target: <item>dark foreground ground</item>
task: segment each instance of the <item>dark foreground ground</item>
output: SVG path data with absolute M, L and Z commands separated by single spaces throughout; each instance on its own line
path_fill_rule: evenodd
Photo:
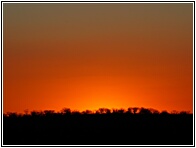
M 136 114 L 138 115 L 124 114 L 89 114 L 85 115 L 61 115 L 39 116 L 6 117 L 3 117 L 3 144 L 6 145 L 193 145 L 193 114 L 183 115 L 171 115 L 173 114 L 165 115 L 144 115 Z

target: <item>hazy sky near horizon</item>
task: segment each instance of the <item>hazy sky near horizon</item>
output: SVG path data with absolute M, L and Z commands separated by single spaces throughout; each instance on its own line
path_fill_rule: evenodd
M 3 3 L 3 112 L 11 111 L 22 112 L 26 109 L 33 110 L 39 110 L 52 109 L 58 111 L 65 107 L 71 108 L 73 110 L 98 109 L 99 107 L 116 108 L 126 108 L 135 106 L 140 107 L 154 108 L 160 110 L 182 110 L 193 111 L 193 3 L 141 3 L 137 4 L 133 3 L 71 3 L 58 3 L 54 4 L 40 3 Z

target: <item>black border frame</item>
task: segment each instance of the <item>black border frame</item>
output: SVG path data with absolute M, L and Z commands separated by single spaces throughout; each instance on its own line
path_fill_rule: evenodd
M 108 145 L 110 146 L 104 145 L 77 145 L 54 145 L 55 146 L 49 145 L 23 145 L 17 146 L 7 145 L 3 145 L 3 134 L 2 130 L 3 130 L 2 125 L 1 123 L 1 147 L 195 147 L 195 1 L 5 1 L 1 1 L 1 122 L 2 124 L 3 115 L 3 107 L 2 109 L 3 103 L 2 105 L 3 96 L 2 92 L 3 88 L 3 84 L 2 82 L 3 78 L 2 74 L 3 74 L 2 64 L 3 60 L 2 61 L 3 55 L 2 56 L 3 47 L 2 43 L 3 36 L 3 32 L 2 34 L 3 29 L 2 25 L 3 19 L 2 20 L 3 16 L 3 4 L 4 2 L 7 3 L 11 2 L 12 3 L 40 3 L 40 2 L 44 3 L 49 3 L 51 2 L 51 4 L 54 3 L 76 3 L 80 2 L 81 3 L 103 3 L 107 2 L 116 3 L 139 3 L 182 3 L 193 3 L 193 52 L 194 56 L 193 61 L 193 73 L 194 77 L 193 84 L 194 88 L 193 86 L 193 101 L 193 124 L 194 128 L 193 135 L 193 145 L 187 146 L 188 145 L 184 146 L 178 145 L 179 146 L 165 145 L 167 146 L 159 145 L 155 146 L 151 145 L 150 146 L 146 145 L 142 146 L 143 145 L 136 146 L 138 145 L 129 145 L 131 146 L 125 145 L 126 146 L 120 145 Z

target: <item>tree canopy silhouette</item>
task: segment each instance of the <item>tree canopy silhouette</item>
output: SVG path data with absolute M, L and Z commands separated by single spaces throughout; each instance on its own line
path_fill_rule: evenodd
M 69 108 L 63 108 L 60 112 L 56 112 L 53 110 L 35 111 L 27 112 L 25 109 L 24 114 L 11 113 L 11 112 L 3 114 L 3 143 L 10 145 L 29 145 L 33 144 L 56 145 L 68 145 L 72 144 L 77 145 L 89 144 L 94 145 L 103 145 L 107 144 L 118 145 L 135 145 L 139 144 L 152 145 L 152 144 L 161 145 L 168 145 L 172 144 L 179 145 L 186 145 L 193 144 L 193 114 L 187 111 L 180 111 L 182 112 L 173 111 L 169 113 L 165 111 L 160 112 L 151 108 L 150 109 L 142 107 L 130 107 L 126 109 L 116 109 L 100 108 L 94 111 L 89 110 L 81 111 L 73 111 Z

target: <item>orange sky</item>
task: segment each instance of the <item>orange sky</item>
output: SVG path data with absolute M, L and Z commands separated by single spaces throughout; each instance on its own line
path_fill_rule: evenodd
M 32 110 L 40 110 L 51 109 L 59 111 L 65 106 L 74 110 L 97 109 L 101 107 L 113 108 L 144 107 L 170 111 L 175 110 L 193 111 L 193 3 L 159 3 L 155 4 L 149 3 L 145 4 L 123 3 L 113 4 L 115 3 L 71 4 L 66 3 L 48 4 L 41 4 L 3 3 L 3 112 L 24 112 L 25 109 Z

